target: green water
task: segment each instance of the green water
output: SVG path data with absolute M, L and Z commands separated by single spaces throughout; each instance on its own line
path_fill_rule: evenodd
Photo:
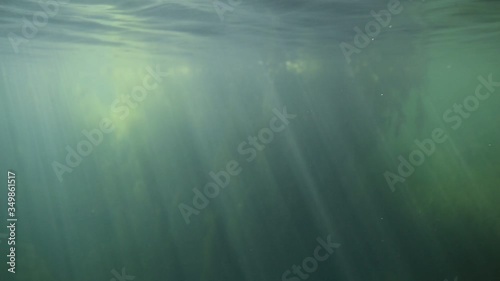
M 44 6 L 35 1 L 3 1 L 0 6 L 0 171 L 2 185 L 0 199 L 0 280 L 74 281 L 173 280 L 184 281 L 217 280 L 349 281 L 500 280 L 500 206 L 500 135 L 497 112 L 500 105 L 499 4 L 493 1 L 266 1 L 254 0 L 235 2 L 185 1 L 104 1 L 75 0 Z M 15 232 L 9 232 L 7 171 L 15 171 Z M 368 24 L 381 29 L 363 42 Z M 15 272 L 9 264 L 10 246 L 15 246 Z M 346 56 L 345 43 L 354 51 Z M 8 235 L 15 237 L 15 245 L 10 245 Z M 46 14 L 47 24 L 39 23 Z

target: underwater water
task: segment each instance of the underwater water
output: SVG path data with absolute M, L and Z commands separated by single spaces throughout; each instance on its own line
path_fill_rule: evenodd
M 216 281 L 328 281 L 491 281 L 500 280 L 500 135 L 499 124 L 500 90 L 500 3 L 495 1 L 321 0 L 245 0 L 187 1 L 1 0 L 0 11 L 0 280 L 125 281 L 135 280 Z

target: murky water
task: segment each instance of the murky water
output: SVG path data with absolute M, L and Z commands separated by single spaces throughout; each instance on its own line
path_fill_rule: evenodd
M 499 3 L 492 1 L 342 1 L 338 0 L 282 1 L 241 0 L 221 1 L 25 1 L 3 0 L 0 6 L 0 164 L 2 179 L 0 248 L 1 280 L 188 280 L 284 280 L 364 280 L 462 280 L 499 280 L 500 218 L 500 163 L 498 112 L 500 101 L 500 28 Z M 7 228 L 10 211 L 7 196 L 15 198 L 15 232 Z M 9 193 L 7 170 L 15 171 L 15 194 Z M 11 247 L 15 245 L 15 265 L 12 261 Z

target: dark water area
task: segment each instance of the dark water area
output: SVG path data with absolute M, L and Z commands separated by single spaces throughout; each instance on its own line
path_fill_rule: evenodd
M 171 280 L 183 281 L 220 280 L 347 281 L 500 280 L 500 162 L 498 111 L 500 103 L 500 15 L 497 1 L 381 1 L 303 0 L 279 1 L 243 0 L 213 1 L 27 1 L 1 0 L 0 5 L 0 187 L 0 280 L 80 281 Z

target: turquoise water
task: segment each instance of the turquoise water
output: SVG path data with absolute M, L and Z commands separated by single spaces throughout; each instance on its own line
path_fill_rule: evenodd
M 493 1 L 342 1 L 338 0 L 286 1 L 99 1 L 82 0 L 37 2 L 5 0 L 0 3 L 0 172 L 2 179 L 0 245 L 1 280 L 179 280 L 242 280 L 325 281 L 500 280 L 499 138 L 500 72 L 499 66 L 500 4 Z M 15 172 L 15 215 L 9 215 L 9 200 L 8 171 Z M 15 232 L 7 228 L 12 217 L 17 218 Z M 14 245 L 15 261 L 10 256 Z

